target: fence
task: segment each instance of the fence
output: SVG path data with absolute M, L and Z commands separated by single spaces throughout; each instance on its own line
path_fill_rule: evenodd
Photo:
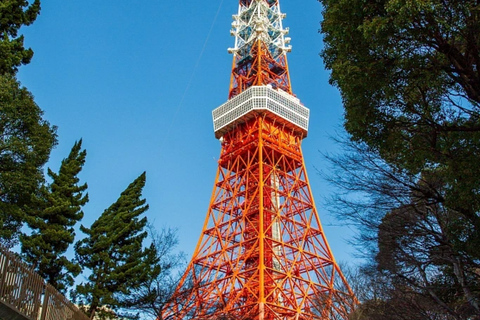
M 21 261 L 15 254 L 0 246 L 0 310 L 3 304 L 6 308 L 12 310 L 20 315 L 19 319 L 23 318 L 30 320 L 88 320 L 89 318 L 64 296 L 60 293 Z

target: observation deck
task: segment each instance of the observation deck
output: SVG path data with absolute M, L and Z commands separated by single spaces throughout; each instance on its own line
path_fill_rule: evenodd
M 280 89 L 274 89 L 269 85 L 263 86 L 252 86 L 212 111 L 215 136 L 218 140 L 227 132 L 231 130 L 237 125 L 241 124 L 258 115 L 263 115 L 276 121 L 292 131 L 299 136 L 303 138 L 307 137 L 310 110 L 301 104 L 299 99 L 287 93 Z

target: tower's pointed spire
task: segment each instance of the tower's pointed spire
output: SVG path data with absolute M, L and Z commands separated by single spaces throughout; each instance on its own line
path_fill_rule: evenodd
M 292 47 L 288 45 L 290 38 L 286 37 L 288 29 L 283 28 L 282 21 L 285 16 L 280 10 L 279 0 L 240 0 L 238 12 L 233 18 L 231 34 L 235 37 L 235 46 L 228 51 L 234 55 L 229 98 L 236 96 L 251 86 L 258 86 L 270 84 L 274 89 L 278 88 L 291 94 L 291 89 L 286 54 Z

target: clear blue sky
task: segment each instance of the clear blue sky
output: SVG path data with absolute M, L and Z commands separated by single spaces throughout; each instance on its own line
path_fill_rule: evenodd
M 213 133 L 211 111 L 227 100 L 232 59 L 226 48 L 233 46 L 234 40 L 229 34 L 232 18 L 238 8 L 238 0 L 173 1 L 157 0 L 85 0 L 81 1 L 43 0 L 41 14 L 33 25 L 23 29 L 26 45 L 35 51 L 31 64 L 20 68 L 19 79 L 34 95 L 36 102 L 45 112 L 45 118 L 58 127 L 59 143 L 53 152 L 48 166 L 57 172 L 61 160 L 67 156 L 75 140 L 82 139 L 88 154 L 86 163 L 80 176 L 83 182 L 87 182 L 90 201 L 84 208 L 85 216 L 81 224 L 88 226 L 114 201 L 130 182 L 143 172 L 147 171 L 147 184 L 143 193 L 150 206 L 147 216 L 157 228 L 166 227 L 178 228 L 180 247 L 190 257 L 198 240 L 207 211 L 215 177 L 220 146 Z M 293 49 L 288 58 L 293 91 L 311 111 L 309 137 L 303 142 L 303 151 L 315 200 L 330 245 L 338 261 L 350 260 L 355 250 L 346 243 L 352 232 L 348 229 L 331 226 L 339 222 L 323 207 L 323 198 L 329 195 L 330 189 L 315 170 L 326 165 L 319 151 L 336 151 L 329 138 L 341 128 L 343 112 L 339 92 L 328 84 L 328 74 L 319 55 L 322 47 L 322 39 L 320 34 L 321 6 L 316 0 L 281 0 L 281 8 L 287 15 L 283 27 L 289 27 Z

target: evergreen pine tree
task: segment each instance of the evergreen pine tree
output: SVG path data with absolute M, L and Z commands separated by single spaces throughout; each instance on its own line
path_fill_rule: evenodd
M 39 192 L 40 187 L 44 181 L 43 166 L 48 161 L 51 149 L 56 143 L 56 128 L 52 126 L 42 118 L 43 112 L 34 101 L 33 97 L 29 91 L 21 86 L 19 82 L 11 75 L 0 75 L 0 205 L 0 244 L 10 247 L 16 244 L 24 218 L 25 209 L 31 206 L 31 195 Z
M 0 5 L 0 147 L 0 244 L 9 247 L 16 245 L 24 219 L 25 210 L 31 206 L 30 199 L 32 194 L 36 194 L 44 181 L 43 166 L 48 160 L 51 149 L 56 143 L 56 129 L 42 118 L 43 113 L 36 104 L 30 92 L 21 86 L 15 77 L 19 66 L 30 63 L 34 52 L 29 48 L 24 48 L 24 36 L 19 34 L 20 29 L 33 23 L 40 12 L 40 0 L 1 0 Z
M 87 282 L 77 286 L 76 295 L 81 305 L 86 306 L 88 315 L 93 318 L 96 313 L 100 314 L 110 310 L 117 310 L 122 307 L 122 303 L 117 299 L 119 295 L 125 295 L 145 281 L 150 275 L 149 259 L 151 259 L 154 248 L 143 249 L 142 242 L 148 236 L 145 228 L 147 221 L 146 217 L 140 217 L 148 208 L 145 199 L 141 199 L 142 190 L 145 184 L 146 175 L 145 171 L 127 187 L 121 194 L 118 200 L 102 213 L 89 229 L 81 225 L 81 230 L 88 236 L 76 244 L 76 256 L 83 268 L 91 272 Z
M 78 176 L 85 162 L 86 150 L 82 150 L 82 139 L 74 144 L 68 157 L 63 160 L 58 175 L 48 168 L 48 174 L 52 180 L 51 185 L 43 186 L 37 199 L 37 206 L 32 214 L 27 215 L 26 220 L 32 231 L 31 235 L 22 235 L 21 239 L 22 245 L 22 251 L 27 261 L 32 264 L 37 272 L 58 290 L 63 291 L 69 286 L 73 285 L 74 278 L 82 271 L 78 263 L 70 262 L 64 254 L 74 241 L 75 234 L 74 229 L 75 224 L 82 219 L 84 214 L 81 209 L 88 201 L 88 194 L 83 193 L 87 190 L 87 184 L 80 185 Z
M 24 48 L 24 38 L 22 35 L 18 36 L 19 29 L 23 26 L 27 26 L 34 22 L 40 11 L 40 0 L 31 1 L 21 0 L 2 0 L 0 7 L 0 74 L 9 74 L 13 75 L 17 72 L 18 66 L 29 63 L 33 55 L 33 50 Z

